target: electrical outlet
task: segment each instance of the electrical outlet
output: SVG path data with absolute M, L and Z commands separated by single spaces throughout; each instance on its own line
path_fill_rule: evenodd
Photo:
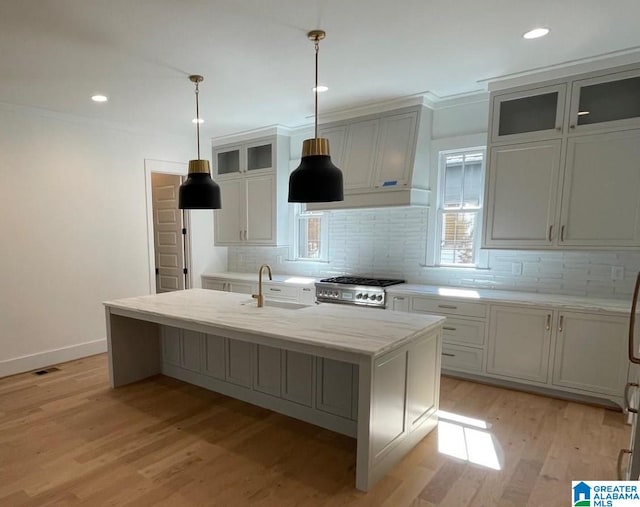
M 622 266 L 612 266 L 611 269 L 611 279 L 612 281 L 621 280 L 624 278 L 624 267 Z
M 522 275 L 522 271 L 523 265 L 522 267 L 522 262 L 513 262 L 512 264 L 511 262 L 511 267 L 512 275 Z

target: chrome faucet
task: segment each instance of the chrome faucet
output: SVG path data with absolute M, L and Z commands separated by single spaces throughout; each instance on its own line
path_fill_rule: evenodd
M 267 268 L 268 272 L 269 280 L 272 280 L 272 274 L 271 267 L 267 264 L 262 264 L 259 269 L 259 283 L 258 288 L 259 286 L 258 294 L 252 294 L 252 298 L 257 299 L 257 307 L 264 307 L 264 298 L 262 290 L 262 273 L 264 268 Z

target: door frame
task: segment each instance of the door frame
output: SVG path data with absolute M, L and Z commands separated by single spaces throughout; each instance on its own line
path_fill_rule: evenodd
M 157 173 L 172 174 L 186 177 L 188 165 L 182 162 L 175 162 L 150 159 L 144 159 L 145 173 L 145 198 L 146 204 L 147 226 L 148 266 L 149 288 L 150 294 L 156 294 L 155 255 L 154 230 L 153 227 L 153 206 L 151 173 Z M 185 211 L 183 225 L 187 230 L 185 242 L 185 266 L 188 270 L 185 289 L 193 286 L 192 280 L 191 257 L 191 226 L 189 213 Z

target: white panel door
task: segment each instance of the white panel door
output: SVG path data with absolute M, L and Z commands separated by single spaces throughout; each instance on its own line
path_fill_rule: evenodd
M 568 140 L 567 159 L 562 203 L 560 244 L 575 246 L 627 247 L 640 246 L 640 129 L 596 135 L 575 137 Z
M 372 178 L 374 171 L 375 158 L 379 124 L 379 119 L 358 122 L 349 125 L 345 150 L 345 157 L 342 169 L 344 181 L 344 190 L 370 189 L 372 185 Z
M 559 183 L 561 140 L 554 140 L 523 144 L 494 147 L 490 150 L 490 158 L 487 179 L 487 219 L 485 227 L 484 246 L 497 248 L 502 247 L 546 247 L 551 245 L 558 232 L 554 225 L 556 212 L 557 190 Z
M 276 222 L 275 218 L 276 208 L 274 199 L 276 194 L 275 187 L 275 175 L 271 174 L 266 175 L 246 177 L 246 205 L 245 212 L 246 216 L 245 239 L 253 243 L 274 243 Z
M 156 278 L 156 292 L 159 293 L 177 290 L 181 290 L 185 288 L 183 235 L 182 230 L 183 226 L 182 211 L 178 209 L 178 196 L 181 179 L 179 175 L 156 173 L 151 173 L 152 189 L 153 217 Z
M 585 314 L 574 312 L 562 312 L 558 318 L 553 378 L 553 384 L 597 393 L 622 396 L 626 381 L 629 362 L 627 356 L 627 335 L 628 319 L 619 317 Z
M 547 382 L 553 311 L 522 307 L 491 306 L 487 372 L 502 376 L 543 383 Z
M 240 244 L 243 240 L 244 228 L 244 213 L 245 199 L 244 178 L 234 178 L 236 179 L 221 180 L 217 183 L 220 184 L 222 205 L 221 209 L 215 211 L 214 215 L 215 219 L 215 233 L 214 240 L 217 245 L 230 244 Z
M 407 186 L 410 178 L 413 159 L 417 121 L 417 112 L 414 112 L 383 117 L 381 121 L 381 127 L 379 153 L 376 163 L 375 179 L 374 183 L 375 187 L 391 188 Z

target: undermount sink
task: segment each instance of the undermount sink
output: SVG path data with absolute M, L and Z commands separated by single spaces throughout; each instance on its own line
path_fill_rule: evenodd
M 291 302 L 273 300 L 265 299 L 264 302 L 264 306 L 269 307 L 275 307 L 293 310 L 297 310 L 309 306 L 303 304 Z M 256 306 L 256 300 L 252 300 L 242 303 L 242 305 L 251 306 Z

